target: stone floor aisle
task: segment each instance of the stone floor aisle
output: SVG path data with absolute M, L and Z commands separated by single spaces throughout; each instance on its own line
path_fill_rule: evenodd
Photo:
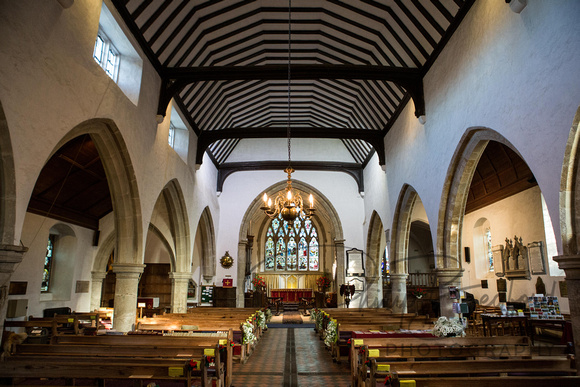
M 333 363 L 329 352 L 324 349 L 324 344 L 319 339 L 312 328 L 270 328 L 265 334 L 246 364 L 234 364 L 233 371 L 233 387 L 267 386 L 298 387 L 333 386 L 344 387 L 350 386 L 350 382 L 347 361 L 340 365 Z

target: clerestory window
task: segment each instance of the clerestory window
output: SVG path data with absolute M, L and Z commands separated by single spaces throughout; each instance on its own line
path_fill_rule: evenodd
M 41 292 L 48 292 L 50 288 L 50 284 L 51 275 L 53 267 L 54 247 L 55 240 L 57 235 L 50 234 L 48 238 L 47 245 L 47 249 L 45 257 L 44 266 L 41 285 Z
M 100 29 L 95 44 L 93 55 L 94 60 L 101 66 L 113 81 L 117 82 L 118 71 L 120 63 L 120 55 L 108 37 Z

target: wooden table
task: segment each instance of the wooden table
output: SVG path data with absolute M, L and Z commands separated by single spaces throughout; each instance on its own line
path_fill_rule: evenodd
M 529 319 L 529 324 L 531 328 L 531 334 L 532 344 L 534 339 L 536 328 L 544 328 L 562 331 L 562 335 L 560 344 L 566 345 L 569 342 L 573 342 L 571 323 L 572 322 L 564 320 L 548 319 Z
M 510 323 L 513 327 L 517 322 L 519 329 L 521 336 L 531 336 L 531 332 L 530 327 L 529 320 L 527 316 L 508 316 L 488 314 L 481 314 L 482 321 L 483 325 L 483 335 L 487 337 L 489 329 L 489 334 L 491 337 L 491 328 L 493 323 L 503 323 L 505 327 L 506 323 Z

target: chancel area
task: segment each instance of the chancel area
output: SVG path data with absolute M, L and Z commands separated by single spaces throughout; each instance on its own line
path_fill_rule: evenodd
M 580 351 L 580 217 L 579 212 L 580 2 L 573 0 L 370 0 L 366 1 L 278 0 L 249 1 L 233 0 L 2 0 L 0 6 L 0 322 L 3 328 L 0 385 L 72 385 L 215 386 L 406 386 L 579 386 L 576 356 Z

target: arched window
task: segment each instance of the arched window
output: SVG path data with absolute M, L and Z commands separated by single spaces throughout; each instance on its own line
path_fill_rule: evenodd
M 317 230 L 313 223 L 302 215 L 298 217 L 291 223 L 282 219 L 281 214 L 272 220 L 266 234 L 265 251 L 265 271 L 319 271 L 319 244 Z
M 484 243 L 485 247 L 486 257 L 487 262 L 489 271 L 494 271 L 494 267 L 492 250 L 492 246 L 491 231 L 488 227 L 485 231 L 485 239 Z
M 56 237 L 54 234 L 50 234 L 48 238 L 47 245 L 47 249 L 44 262 L 44 267 L 41 285 L 41 292 L 48 292 L 50 288 L 51 280 L 50 282 L 52 272 L 53 262 L 54 245 Z

